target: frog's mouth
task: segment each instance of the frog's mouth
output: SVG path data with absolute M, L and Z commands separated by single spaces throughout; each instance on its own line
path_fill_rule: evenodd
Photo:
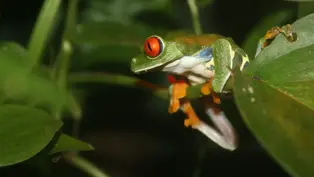
M 174 61 L 170 61 L 166 63 L 162 63 L 153 65 L 148 67 L 142 68 L 136 69 L 138 68 L 131 67 L 132 72 L 136 73 L 134 74 L 139 74 L 149 72 L 160 71 L 164 71 L 165 67 L 166 68 L 172 67 L 176 65 L 180 62 L 180 60 L 176 60 Z
M 165 64 L 155 64 L 157 65 L 153 65 L 148 67 L 138 69 L 136 68 L 131 67 L 132 72 L 134 72 L 136 74 L 145 73 L 149 71 L 153 71 L 157 70 Z

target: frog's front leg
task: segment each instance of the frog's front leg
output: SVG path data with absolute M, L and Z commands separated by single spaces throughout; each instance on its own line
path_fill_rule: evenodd
M 239 64 L 241 72 L 245 67 L 246 67 L 249 62 L 249 59 L 247 54 L 240 48 L 233 43 L 233 42 L 226 39 L 219 39 L 212 45 L 215 68 L 215 74 L 212 80 L 212 89 L 214 93 L 223 93 L 227 82 L 229 79 L 232 73 L 232 69 Z
M 170 98 L 170 102 L 168 110 L 169 113 L 173 113 L 178 111 L 180 108 L 182 111 L 187 117 L 184 121 L 184 125 L 187 127 L 193 127 L 201 122 L 200 120 L 196 114 L 190 102 L 186 99 L 185 100 L 187 89 L 189 85 L 184 79 L 178 80 L 174 77 L 174 76 L 170 75 L 168 77 L 168 81 L 172 84 L 169 88 Z
M 181 107 L 180 102 L 180 100 L 186 97 L 186 95 L 187 89 L 189 85 L 186 81 L 182 79 L 183 80 L 177 80 L 174 76 L 170 75 L 168 75 L 168 80 L 171 84 L 171 86 L 169 88 L 170 102 L 168 110 L 169 113 L 173 113 L 177 112 L 180 108 Z

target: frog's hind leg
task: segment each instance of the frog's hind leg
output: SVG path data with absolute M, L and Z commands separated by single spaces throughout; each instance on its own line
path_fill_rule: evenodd
M 213 47 L 213 52 L 215 68 L 215 75 L 212 81 L 212 90 L 217 93 L 222 93 L 224 87 L 231 75 L 231 69 L 233 65 L 233 61 L 235 54 L 235 52 L 232 47 L 229 41 L 225 39 L 219 39 L 213 44 L 212 49 Z
M 187 127 L 191 126 L 192 128 L 197 130 L 204 134 L 207 137 L 220 146 L 231 151 L 235 150 L 236 149 L 233 130 L 231 125 L 225 117 L 223 113 L 214 112 L 213 108 L 208 108 L 206 113 L 211 117 L 214 123 L 222 133 L 223 134 L 220 133 L 214 128 L 205 123 L 199 119 L 191 105 L 190 101 L 185 100 L 182 104 L 181 106 L 181 110 L 187 115 L 187 117 L 184 122 L 185 126 Z
M 233 127 L 232 125 L 222 110 L 219 109 L 219 108 L 209 104 L 205 104 L 205 110 L 207 114 L 211 119 L 216 128 L 219 130 L 222 136 L 228 144 L 233 146 L 235 149 L 236 145 L 237 137 L 236 132 Z
M 235 150 L 237 146 L 236 145 L 236 135 L 235 131 L 223 112 L 211 103 L 207 103 L 205 97 L 205 110 L 207 114 L 211 119 L 213 123 L 216 128 L 212 127 L 209 125 L 201 121 L 197 124 L 193 125 L 192 128 L 197 129 L 214 142 L 220 146 L 231 151 Z

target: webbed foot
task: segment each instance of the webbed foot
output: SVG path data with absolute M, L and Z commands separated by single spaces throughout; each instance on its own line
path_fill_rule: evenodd
M 173 113 L 178 111 L 180 108 L 180 99 L 186 97 L 186 92 L 187 88 L 189 85 L 187 83 L 183 82 L 179 82 L 171 85 L 169 89 L 170 89 L 171 96 L 170 100 L 170 104 L 168 110 L 169 113 Z
M 181 109 L 187 116 L 187 117 L 184 121 L 184 125 L 187 127 L 191 126 L 192 127 L 199 125 L 201 121 L 200 120 L 196 114 L 190 102 L 188 101 L 183 101 L 185 102 L 181 105 Z

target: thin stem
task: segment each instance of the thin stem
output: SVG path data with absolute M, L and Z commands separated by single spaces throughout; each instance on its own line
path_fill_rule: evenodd
M 187 2 L 189 6 L 192 17 L 194 30 L 195 34 L 198 35 L 202 34 L 201 23 L 200 25 L 199 15 L 198 8 L 196 4 L 195 0 L 187 0 Z
M 57 81 L 57 83 L 60 88 L 64 88 L 66 86 L 67 82 L 67 77 L 70 59 L 73 51 L 72 50 L 72 43 L 71 45 L 72 34 L 76 33 L 75 32 L 76 18 L 77 11 L 76 13 L 77 4 L 77 0 L 69 0 L 67 15 L 65 26 L 65 29 L 63 33 L 62 40 L 62 45 L 59 53 L 57 57 L 57 59 L 55 71 L 55 77 Z
M 160 86 L 134 77 L 127 76 L 115 74 L 105 73 L 71 73 L 68 78 L 71 85 L 72 84 L 80 84 L 93 83 L 106 84 L 117 85 L 134 88 L 142 88 L 151 91 L 156 96 L 162 99 L 169 99 L 169 92 L 167 87 Z M 202 85 L 203 84 L 199 84 L 194 86 L 188 87 L 187 94 L 186 98 L 191 99 L 195 99 L 201 97 L 200 92 Z
M 92 163 L 86 159 L 77 155 L 73 155 L 69 153 L 69 154 L 64 155 L 65 160 L 72 165 L 76 167 L 85 172 L 91 176 L 96 177 L 109 177 L 109 175 L 105 174 L 102 170 L 97 167 Z
M 67 80 L 69 65 L 73 50 L 72 49 L 72 43 L 71 45 L 72 36 L 75 32 L 76 19 L 77 11 L 77 5 L 78 1 L 76 0 L 69 0 L 68 5 L 67 15 L 66 18 L 65 27 L 62 38 L 62 43 L 61 48 L 57 56 L 57 60 L 53 72 L 53 76 L 56 81 L 57 84 L 60 89 L 67 89 Z M 72 114 L 75 120 L 75 124 L 80 123 L 79 119 L 81 118 L 81 112 L 80 107 L 75 98 L 73 96 L 72 101 Z M 55 113 L 55 117 L 57 118 L 61 118 L 61 110 L 56 110 Z M 75 125 L 74 127 L 79 127 L 79 125 Z
M 37 65 L 39 65 L 40 59 L 43 52 L 46 46 L 47 40 L 54 24 L 61 1 L 62 0 L 45 0 L 44 3 L 39 15 L 38 20 L 37 20 L 28 45 L 28 55 L 29 65 L 31 69 L 35 67 Z
M 202 172 L 202 164 L 206 156 L 207 148 L 205 145 L 204 147 L 200 147 L 198 151 L 197 159 L 197 163 L 194 170 L 192 177 L 200 177 Z

